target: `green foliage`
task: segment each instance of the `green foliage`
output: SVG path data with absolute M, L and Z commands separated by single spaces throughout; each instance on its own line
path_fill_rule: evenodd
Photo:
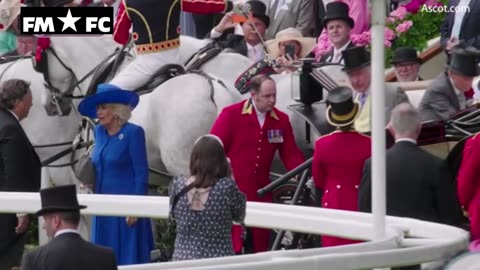
M 175 236 L 169 233 L 168 232 L 168 219 L 154 219 L 154 222 L 156 230 L 156 239 L 155 248 L 159 249 L 162 255 L 161 261 L 168 260 L 173 253 L 174 248 Z M 157 191 L 159 196 L 168 196 L 168 186 L 158 186 Z
M 390 48 L 386 47 L 385 64 L 386 68 L 390 67 L 390 63 L 395 49 L 401 47 L 413 47 L 419 52 L 427 48 L 427 42 L 432 39 L 438 37 L 440 34 L 440 27 L 446 14 L 441 12 L 432 12 L 422 11 L 422 7 L 420 7 L 419 11 L 414 14 L 408 13 L 403 20 L 395 23 L 387 23 L 387 27 L 391 29 L 395 32 L 396 36 L 394 40 L 392 40 L 392 45 Z M 413 24 L 405 33 L 398 33 L 395 28 L 400 22 L 411 21 Z M 436 1 L 446 5 L 449 0 L 438 0 Z
M 34 216 L 29 216 L 29 227 L 26 234 L 26 245 L 31 246 L 35 246 L 35 247 L 39 245 L 39 240 L 38 242 L 39 236 L 38 223 L 38 218 L 32 217 Z

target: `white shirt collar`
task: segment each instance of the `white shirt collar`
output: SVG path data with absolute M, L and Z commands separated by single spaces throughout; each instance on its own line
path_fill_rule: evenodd
M 252 101 L 251 101 L 253 105 L 253 106 L 255 109 L 257 116 L 261 117 L 260 116 L 264 118 L 266 116 L 266 112 L 260 112 L 257 108 L 255 103 L 252 98 Z
M 259 51 L 263 51 L 263 47 L 261 43 L 261 42 L 253 46 L 250 44 L 246 42 L 247 46 L 247 49 L 251 50 L 249 49 L 254 48 L 257 52 Z
M 264 58 L 265 55 L 264 54 L 263 45 L 260 43 L 256 44 L 258 45 L 253 46 L 248 43 L 246 43 L 248 51 L 249 54 L 254 52 L 251 52 L 252 48 L 254 49 L 255 54 L 254 56 L 256 61 L 259 61 Z M 250 59 L 250 54 L 249 57 Z
M 337 54 L 337 52 L 340 53 L 346 49 L 349 45 L 351 43 L 350 39 L 347 43 L 337 50 L 334 46 L 333 48 L 333 52 L 334 56 L 336 52 Z
M 417 141 L 410 138 L 399 138 L 401 139 L 397 139 L 395 142 L 395 143 L 402 142 L 410 142 L 416 144 L 417 144 Z
M 16 120 L 20 122 L 20 121 L 18 117 L 13 111 L 9 110 L 8 110 L 16 119 Z
M 56 232 L 54 237 L 56 237 L 62 234 L 69 233 L 74 233 L 79 234 L 79 232 L 77 230 L 73 229 L 62 229 Z
M 355 96 L 355 97 L 359 98 L 362 94 L 365 94 L 365 97 L 368 97 L 369 96 L 370 88 L 369 86 L 366 91 L 362 92 L 361 92 L 354 90 Z
M 258 123 L 259 121 L 260 127 L 264 127 L 263 126 L 265 122 L 266 116 L 266 112 L 261 112 L 257 110 L 259 109 L 257 109 L 254 101 L 252 100 L 253 107 L 254 107 L 256 112 Z

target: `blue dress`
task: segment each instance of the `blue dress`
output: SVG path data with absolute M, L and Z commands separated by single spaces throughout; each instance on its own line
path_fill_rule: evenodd
M 95 144 L 92 155 L 92 161 L 96 169 L 95 193 L 100 194 L 146 195 L 148 188 L 148 168 L 144 130 L 139 126 L 127 122 L 113 137 L 100 125 L 95 128 Z M 126 217 L 94 216 L 92 222 L 92 241 L 96 244 L 113 248 L 119 265 L 150 263 L 150 252 L 153 248 L 153 236 L 150 218 L 139 218 L 136 224 L 130 227 L 126 224 Z

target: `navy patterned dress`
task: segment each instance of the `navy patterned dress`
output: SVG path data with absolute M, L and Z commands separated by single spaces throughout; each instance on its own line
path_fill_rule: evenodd
M 246 203 L 246 196 L 239 190 L 235 181 L 230 178 L 222 178 L 211 188 L 204 209 L 200 211 L 192 210 L 189 203 L 187 195 L 182 196 L 178 201 L 174 211 L 177 227 L 177 232 L 172 260 L 176 261 L 227 256 L 234 255 L 233 247 L 231 237 L 232 221 L 241 222 L 245 218 Z M 187 184 L 187 177 L 183 176 L 178 176 L 172 180 L 169 187 L 170 203 L 172 203 L 174 196 L 184 188 Z

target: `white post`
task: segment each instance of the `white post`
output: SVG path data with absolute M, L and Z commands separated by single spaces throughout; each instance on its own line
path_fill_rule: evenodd
M 386 234 L 385 226 L 386 204 L 386 186 L 385 182 L 386 174 L 385 151 L 386 147 L 385 124 L 385 98 L 384 89 L 385 85 L 384 72 L 384 30 L 385 24 L 386 0 L 371 0 L 371 11 L 372 15 L 371 26 L 372 41 L 371 42 L 371 64 L 372 70 L 371 74 L 372 108 L 371 116 L 372 142 L 372 206 L 374 233 L 374 239 L 379 240 L 384 238 Z

